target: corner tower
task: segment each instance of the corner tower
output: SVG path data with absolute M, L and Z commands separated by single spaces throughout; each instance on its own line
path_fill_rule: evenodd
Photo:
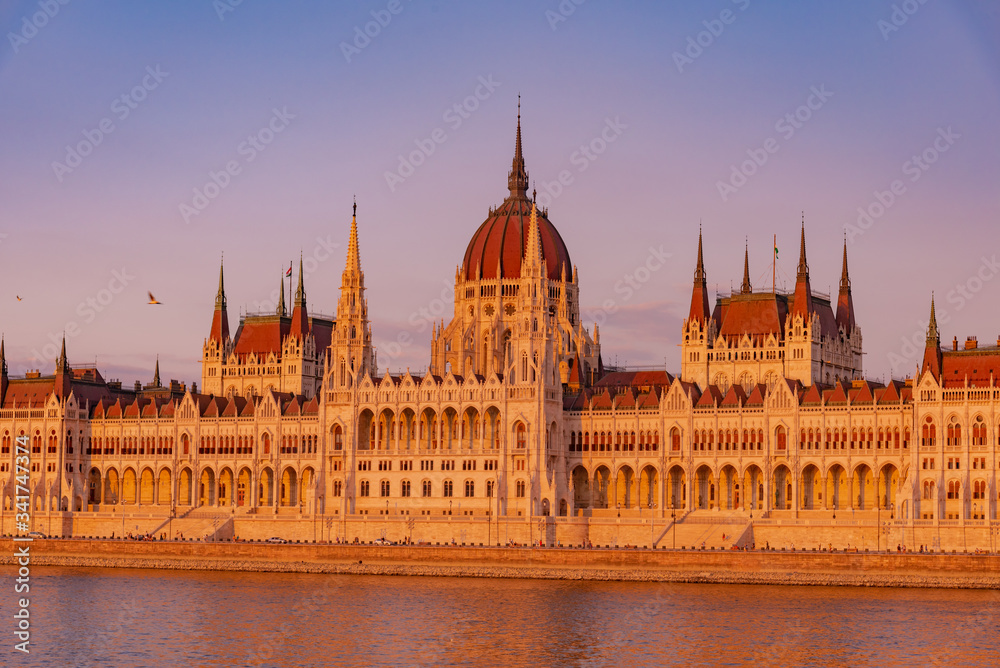
M 327 357 L 327 391 L 334 391 L 350 388 L 363 378 L 366 372 L 373 378 L 377 378 L 377 362 L 372 343 L 372 337 L 365 294 L 364 273 L 361 268 L 356 215 L 356 201 L 353 206 L 352 220 L 345 268 L 342 274 L 342 281 L 331 345 Z

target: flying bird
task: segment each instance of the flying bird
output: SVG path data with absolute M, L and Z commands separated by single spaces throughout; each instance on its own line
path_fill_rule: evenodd
M 153 304 L 157 305 L 161 304 L 153 295 L 151 292 L 148 292 L 149 301 L 148 304 Z
M 20 296 L 16 296 L 16 297 L 18 301 L 22 301 L 22 298 Z

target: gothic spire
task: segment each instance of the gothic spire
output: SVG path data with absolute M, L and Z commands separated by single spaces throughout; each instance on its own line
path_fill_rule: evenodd
M 57 373 L 61 371 L 64 372 L 66 371 L 68 366 L 67 362 L 66 347 L 65 334 L 63 334 L 60 356 L 57 361 L 57 365 L 56 367 Z
M 741 288 L 741 294 L 750 294 L 752 290 L 750 279 L 748 260 L 748 243 L 745 247 L 745 252 L 744 271 L 743 282 Z
M 516 133 L 515 152 L 512 164 L 512 168 L 508 176 L 508 186 L 510 193 L 510 197 L 515 198 L 526 199 L 529 179 L 522 153 L 522 146 L 520 122 L 520 94 L 518 100 L 517 128 Z
M 215 302 L 215 308 L 218 310 L 226 308 L 226 299 L 224 289 L 224 281 L 223 272 L 224 268 L 222 260 L 220 263 L 220 267 L 219 284 Z
M 804 213 L 803 215 L 800 242 L 800 254 L 793 302 L 792 315 L 801 315 L 807 324 L 812 313 L 812 305 L 811 301 L 812 297 L 808 266 L 806 258 L 806 247 L 804 225 Z
M 836 320 L 839 326 L 849 335 L 855 326 L 855 319 L 850 281 L 848 271 L 847 248 L 846 237 L 844 243 L 842 273 L 837 305 Z
M 943 356 L 940 347 L 940 336 L 937 324 L 935 309 L 934 298 L 932 292 L 931 309 L 921 373 L 929 370 L 936 379 L 940 378 L 942 365 Z
M 157 355 L 156 361 L 152 383 L 153 387 L 161 387 L 161 384 L 159 370 L 158 357 Z
M 700 227 L 699 230 L 699 234 L 697 258 L 697 263 L 694 277 L 695 283 L 705 283 L 706 279 L 706 275 L 704 267 L 703 254 L 702 232 Z
M 0 375 L 7 375 L 8 371 L 7 365 L 5 357 L 3 336 L 0 336 Z
M 932 295 L 929 324 L 928 323 L 927 339 L 928 345 L 935 341 L 938 346 L 939 345 L 940 337 L 936 319 L 935 304 L 933 294 Z
M 529 225 L 528 236 L 525 247 L 524 262 L 523 268 L 538 267 L 543 265 L 543 250 L 540 238 L 539 227 L 536 204 L 532 203 L 531 213 Z
M 806 245 L 804 227 L 804 212 L 803 214 L 800 243 L 800 255 L 797 274 L 797 280 L 808 280 L 809 276 L 808 271 L 808 265 L 806 259 Z
M 285 316 L 286 313 L 284 297 L 284 273 L 282 273 L 280 281 L 279 298 L 276 313 L 279 316 Z
M 221 343 L 229 339 L 228 317 L 226 311 L 227 303 L 224 290 L 223 269 L 223 264 L 220 260 L 220 267 L 219 284 L 217 292 L 211 329 L 209 339 L 217 341 Z
M 303 280 L 303 259 L 300 251 L 300 266 L 298 279 L 298 283 L 295 296 L 295 305 L 296 307 L 305 305 L 306 297 Z
M 356 199 L 353 205 L 352 221 L 350 233 L 348 251 L 345 272 L 350 272 L 361 273 L 356 216 Z
M 704 267 L 702 243 L 702 232 L 699 228 L 699 235 L 697 261 L 694 277 L 691 305 L 689 315 L 689 321 L 697 321 L 704 324 L 709 317 L 709 309 L 706 276 L 706 272 Z
M 848 271 L 847 243 L 845 237 L 843 250 L 842 273 L 840 283 L 840 292 L 850 292 L 850 281 Z

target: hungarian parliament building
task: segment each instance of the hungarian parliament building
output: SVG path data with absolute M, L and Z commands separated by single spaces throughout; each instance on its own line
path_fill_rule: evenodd
M 475 231 L 455 275 L 454 314 L 432 330 L 428 369 L 421 375 L 380 373 L 373 344 L 355 205 L 335 318 L 309 314 L 301 261 L 294 298 L 268 313 L 245 314 L 231 330 L 222 270 L 203 351 L 200 384 L 161 383 L 158 364 L 150 384 L 106 381 L 95 367 L 69 365 L 65 341 L 53 373 L 10 377 L 0 342 L 0 437 L 4 511 L 16 507 L 17 443 L 29 443 L 31 510 L 73 516 L 110 511 L 177 513 L 206 506 L 242 516 L 352 517 L 376 515 L 507 517 L 665 517 L 702 510 L 771 517 L 880 511 L 900 520 L 996 520 L 1000 434 L 1000 347 L 979 345 L 974 338 L 942 348 L 933 304 L 919 376 L 885 383 L 864 378 L 862 331 L 855 317 L 846 243 L 837 297 L 812 290 L 803 223 L 794 291 L 754 290 L 745 263 L 741 288 L 710 303 L 701 237 L 690 255 L 694 271 L 690 310 L 680 331 L 681 373 L 605 367 L 599 333 L 580 322 L 579 273 L 560 234 L 530 194 L 519 120 L 507 196 Z

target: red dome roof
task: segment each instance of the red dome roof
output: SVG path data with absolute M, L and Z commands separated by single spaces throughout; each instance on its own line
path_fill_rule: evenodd
M 467 248 L 461 272 L 465 280 L 478 280 L 477 269 L 481 272 L 481 279 L 497 279 L 498 260 L 502 279 L 520 278 L 521 274 L 521 265 L 530 227 L 532 202 L 525 197 L 513 195 L 503 202 L 477 230 Z M 556 228 L 538 211 L 537 218 L 547 274 L 549 280 L 561 280 L 564 268 L 567 281 L 572 279 L 572 264 L 566 247 Z

